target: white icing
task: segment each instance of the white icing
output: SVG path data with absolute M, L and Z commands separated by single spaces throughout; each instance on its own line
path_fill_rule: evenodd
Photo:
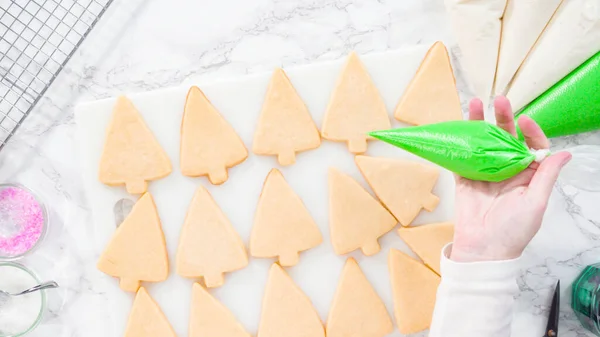
M 516 0 L 509 0 L 502 22 L 502 32 L 495 86 L 495 94 L 505 94 L 511 81 L 519 68 L 538 39 L 541 35 L 563 0 L 532 0 L 528 1 Z
M 530 149 L 530 152 L 535 155 L 535 162 L 540 163 L 551 154 L 550 150 L 548 149 L 540 149 L 538 150 Z
M 507 95 L 513 105 L 514 111 L 518 111 L 600 50 L 600 0 L 569 0 L 563 2 L 557 12 L 516 75 Z
M 501 19 L 506 8 L 507 0 L 445 0 L 445 4 L 450 16 L 452 27 L 462 53 L 462 58 L 461 62 L 466 70 L 469 84 L 475 95 L 483 100 L 486 105 L 491 95 L 495 76 L 499 50 L 501 31 Z

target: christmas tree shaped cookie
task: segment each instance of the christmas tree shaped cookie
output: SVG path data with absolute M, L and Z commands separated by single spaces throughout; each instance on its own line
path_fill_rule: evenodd
M 319 132 L 307 108 L 283 70 L 278 67 L 273 74 L 267 92 L 259 120 L 257 129 L 254 136 L 253 152 L 258 155 L 276 155 L 281 166 L 294 164 L 296 152 L 314 149 L 319 147 L 321 141 Z
M 209 193 L 204 187 L 199 186 L 190 204 L 182 230 L 176 258 L 177 272 L 180 276 L 191 278 L 203 277 L 207 287 L 218 287 L 224 283 L 223 273 L 241 269 L 248 265 L 247 253 L 241 238 Z
M 107 135 L 100 161 L 99 172 L 99 179 L 102 183 L 112 186 L 125 185 L 128 192 L 134 194 L 140 194 L 147 191 L 147 181 L 160 179 L 170 174 L 172 170 L 170 160 L 130 100 L 121 95 L 117 100 L 107 132 Z
M 125 332 L 123 337 L 177 337 L 172 327 L 158 305 L 150 296 L 143 286 L 138 291 L 133 304 L 129 317 Z
M 195 282 L 193 289 L 188 337 L 252 337 L 237 320 L 230 311 L 199 284 Z
M 214 107 L 201 90 L 194 85 L 189 91 L 187 96 L 181 130 L 180 161 L 181 171 L 183 175 L 192 177 L 203 176 L 207 175 L 211 183 L 216 185 L 224 183 L 228 177 L 227 169 L 243 162 L 248 157 L 248 151 L 235 131 Z
M 454 224 L 445 222 L 406 228 L 402 228 L 398 230 L 398 234 L 403 240 L 423 261 L 423 262 L 439 275 L 441 275 L 440 268 L 440 261 L 442 248 L 453 240 L 454 232 Z
M 335 88 L 326 111 L 322 127 L 322 137 L 332 141 L 346 141 L 351 153 L 364 153 L 367 149 L 368 132 L 383 129 L 389 129 L 391 125 L 385 104 L 377 89 L 357 54 L 353 52 L 350 54 Z
M 262 304 L 262 310 L 257 337 L 324 337 L 325 335 L 323 324 L 320 319 L 310 300 L 294 282 L 286 272 L 277 264 L 273 264 L 269 272 L 269 275 Z
M 437 181 L 439 174 L 439 170 L 432 166 L 405 160 L 387 158 L 363 156 L 358 156 L 354 159 L 361 172 L 379 199 L 403 226 L 409 226 L 423 208 L 431 212 L 436 208 L 440 199 L 431 192 Z
M 462 111 L 453 71 L 447 49 L 442 42 L 436 42 L 429 50 L 411 82 L 404 93 L 397 106 L 394 114 L 395 118 L 403 122 L 415 125 L 427 124 L 453 120 L 458 120 L 462 119 Z
M 345 264 L 329 315 L 326 328 L 326 335 L 329 337 L 343 337 L 350 336 L 373 337 L 382 337 L 390 334 L 393 330 L 393 323 L 382 300 L 375 291 L 361 270 L 358 264 L 353 258 L 349 258 Z
M 335 253 L 339 255 L 345 254 L 360 248 L 365 255 L 375 255 L 380 249 L 378 238 L 393 229 L 397 222 L 391 214 L 357 182 L 349 176 L 331 167 L 329 173 L 329 213 L 331 239 Z
M 252 256 L 265 258 L 278 256 L 281 266 L 291 266 L 297 264 L 299 257 L 299 252 L 315 247 L 322 242 L 322 236 L 316 224 L 301 200 L 288 184 L 279 170 L 273 168 L 266 179 L 259 200 L 250 241 L 250 252 Z
M 391 249 L 389 255 L 389 265 L 395 314 L 399 331 L 403 334 L 412 334 L 429 328 L 431 321 L 435 304 L 437 291 L 440 281 L 440 277 L 424 265 L 403 253 L 395 249 Z
M 116 231 L 99 260 L 97 268 L 101 271 L 111 276 L 120 278 L 120 286 L 124 291 L 135 292 L 139 289 L 141 281 L 158 282 L 166 280 L 169 272 L 166 245 L 158 213 L 152 197 L 149 193 L 144 193 L 133 207 L 130 213 Z

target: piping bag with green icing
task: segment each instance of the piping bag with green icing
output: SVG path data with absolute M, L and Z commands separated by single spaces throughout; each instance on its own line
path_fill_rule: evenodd
M 371 132 L 370 136 L 376 138 L 412 153 L 468 179 L 484 181 L 497 182 L 511 178 L 524 170 L 533 162 L 541 162 L 550 155 L 550 150 L 537 150 L 529 149 L 526 144 L 497 126 L 484 121 L 450 121 L 440 123 Z M 600 146 L 583 147 L 579 146 L 570 150 L 574 155 L 573 161 L 579 160 L 585 169 L 572 164 L 564 169 L 570 173 L 565 175 L 567 183 L 590 190 L 600 190 Z
M 600 130 L 600 52 L 593 56 L 525 107 L 517 114 L 516 118 L 526 115 L 536 121 L 548 138 L 551 138 L 582 133 L 596 130 Z M 518 137 L 523 140 L 523 135 L 517 126 Z
M 549 154 L 549 150 L 530 150 L 523 142 L 497 126 L 484 121 L 450 121 L 445 122 L 404 128 L 371 132 L 370 135 L 421 157 L 468 179 L 496 182 L 511 178 L 527 168 L 533 161 L 541 161 Z

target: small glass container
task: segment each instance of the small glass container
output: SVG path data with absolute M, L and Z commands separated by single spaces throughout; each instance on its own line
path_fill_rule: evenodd
M 572 307 L 578 319 L 583 326 L 597 336 L 600 336 L 600 263 L 587 266 L 574 282 L 572 286 Z
M 22 185 L 14 183 L 0 184 L 0 261 L 14 261 L 27 255 L 36 249 L 44 239 L 46 235 L 49 223 L 48 211 L 42 199 L 34 192 L 30 189 Z
M 24 336 L 36 329 L 41 321 L 47 305 L 45 289 L 32 293 L 11 298 L 0 306 L 0 337 L 19 337 Z M 40 280 L 34 272 L 22 265 L 14 262 L 0 262 L 0 274 L 3 275 L 0 279 L 0 289 L 10 293 L 19 292 L 36 285 L 40 284 Z M 22 320 L 18 323 L 18 319 Z

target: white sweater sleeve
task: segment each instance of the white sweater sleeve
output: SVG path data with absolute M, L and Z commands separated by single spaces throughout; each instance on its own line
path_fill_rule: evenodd
M 429 337 L 506 337 L 510 335 L 513 313 L 514 297 L 519 290 L 516 281 L 519 271 L 519 259 L 489 262 L 459 263 L 449 260 L 452 245 L 448 244 L 442 251 L 441 269 L 442 279 L 438 291 Z

